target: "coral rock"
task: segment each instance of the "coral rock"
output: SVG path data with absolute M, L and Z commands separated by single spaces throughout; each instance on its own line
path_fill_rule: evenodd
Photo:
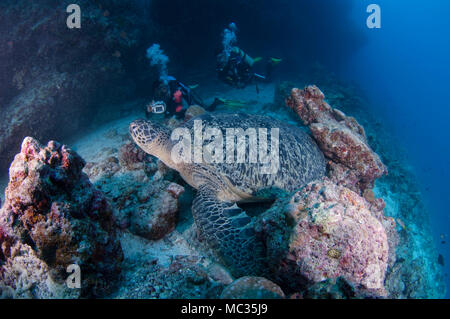
M 300 273 L 311 284 L 341 277 L 353 285 L 363 294 L 378 296 L 386 296 L 384 285 L 386 270 L 388 265 L 389 251 L 388 237 L 382 223 L 367 209 L 364 199 L 354 192 L 342 186 L 338 186 L 326 179 L 324 181 L 310 183 L 292 197 L 290 204 L 290 215 L 295 219 L 295 227 L 290 239 L 289 250 L 282 267 L 287 267 L 289 273 Z
M 172 172 L 161 162 L 152 160 L 151 156 L 146 154 L 132 143 L 126 143 L 120 149 L 117 156 L 120 163 L 117 170 L 108 170 L 109 163 L 117 163 L 109 159 L 117 157 L 104 158 L 95 163 L 90 163 L 89 167 L 85 170 L 95 184 L 114 205 L 114 218 L 118 227 L 123 230 L 127 229 L 132 233 L 151 240 L 158 240 L 173 231 L 176 225 L 179 206 L 178 199 L 184 191 L 184 187 L 166 180 Z
M 221 296 L 222 299 L 284 299 L 285 295 L 279 286 L 265 278 L 261 277 L 252 277 L 248 276 L 246 277 L 242 277 L 235 281 L 224 289 Z
M 315 86 L 310 86 L 302 90 L 295 88 L 291 90 L 291 96 L 286 100 L 287 105 L 297 113 L 305 125 L 308 125 L 314 137 L 324 154 L 336 164 L 342 164 L 344 167 L 340 169 L 335 169 L 331 171 L 339 174 L 334 179 L 343 183 L 342 174 L 351 176 L 350 184 L 356 185 L 344 185 L 354 189 L 354 187 L 359 188 L 361 193 L 368 188 L 373 188 L 373 184 L 376 179 L 388 173 L 387 169 L 381 161 L 379 157 L 370 147 L 367 142 L 365 131 L 354 118 L 348 117 L 342 112 L 333 108 L 325 102 L 325 95 Z M 353 172 L 346 172 L 345 168 L 349 169 Z
M 331 107 L 327 104 L 323 102 L 325 97 L 323 93 L 315 86 L 310 86 L 302 90 L 297 88 L 293 88 L 291 92 L 291 96 L 287 99 L 286 104 L 297 113 L 305 125 L 309 125 L 313 123 L 318 122 L 323 118 L 326 118 L 331 111 Z
M 114 280 L 120 270 L 120 263 L 123 257 L 122 250 L 115 231 L 111 208 L 102 193 L 91 184 L 88 178 L 82 171 L 85 162 L 79 155 L 67 147 L 56 142 L 49 142 L 47 146 L 42 146 L 32 138 L 28 137 L 23 140 L 21 151 L 15 158 L 10 168 L 10 181 L 5 193 L 5 202 L 0 214 L 0 224 L 5 232 L 23 244 L 30 245 L 38 258 L 48 266 L 51 279 L 60 284 L 67 276 L 66 269 L 69 264 L 78 264 L 82 271 L 82 287 L 83 295 L 97 295 L 113 287 Z M 3 250 L 3 254 L 10 258 L 9 253 Z
M 150 193 L 151 198 L 144 199 L 144 196 L 150 196 L 144 188 L 140 197 L 143 203 L 137 207 L 131 216 L 130 225 L 130 230 L 134 233 L 145 238 L 152 240 L 157 240 L 162 238 L 174 230 L 177 222 L 177 215 L 179 208 L 178 198 L 184 191 L 183 187 L 172 182 L 166 189 L 166 192 L 160 192 Z M 165 181 L 160 181 L 160 183 L 169 183 Z M 154 187 L 152 187 L 152 192 L 156 191 Z
M 52 278 L 48 265 L 40 259 L 29 245 L 23 244 L 17 241 L 8 249 L 8 258 L 1 267 L 0 278 L 0 299 L 8 298 L 37 298 L 42 299 L 55 298 L 59 299 L 74 298 L 80 297 L 80 289 L 71 289 L 63 282 L 57 282 Z
M 148 155 L 138 147 L 134 142 L 128 142 L 120 148 L 119 153 L 118 159 L 122 167 L 125 167 L 130 170 L 134 170 L 143 168 L 145 164 L 144 161 L 150 161 L 150 155 Z

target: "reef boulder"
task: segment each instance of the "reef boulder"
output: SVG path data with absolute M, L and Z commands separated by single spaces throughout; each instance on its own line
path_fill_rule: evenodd
M 52 298 L 55 299 L 79 298 L 81 294 L 80 289 L 70 289 L 65 282 L 56 282 L 51 275 L 51 271 L 48 266 L 43 260 L 39 259 L 35 251 L 28 245 L 17 241 L 11 246 L 7 243 L 3 242 L 2 249 L 7 249 L 7 259 L 1 261 L 0 282 L 0 299 L 9 299 L 13 298 L 18 299 L 29 299 L 33 298 L 46 299 Z
M 165 191 L 160 192 L 158 188 L 153 186 L 149 188 L 144 187 L 139 194 L 138 198 L 140 202 L 137 206 L 135 211 L 131 214 L 130 223 L 130 230 L 134 233 L 150 240 L 157 240 L 162 238 L 175 229 L 179 207 L 178 200 L 179 196 L 184 192 L 184 188 L 176 183 L 170 183 L 166 181 L 162 181 L 157 184 L 167 185 Z
M 118 155 L 118 159 L 121 166 L 126 168 L 129 170 L 136 170 L 145 168 L 146 161 L 150 161 L 149 159 L 150 155 L 147 154 L 138 147 L 135 143 L 131 142 L 126 142 L 120 149 Z
M 155 160 L 149 155 L 145 153 L 132 142 L 126 142 L 118 149 L 112 149 L 107 152 L 99 152 L 95 162 L 89 162 L 84 170 L 96 187 L 102 191 L 115 208 L 113 212 L 117 224 L 121 230 L 127 229 L 134 234 L 150 240 L 159 240 L 174 230 L 177 222 L 179 209 L 179 198 L 184 192 L 184 187 L 171 181 L 171 172 L 162 162 Z
M 331 177 L 336 183 L 344 185 L 361 194 L 368 188 L 373 188 L 375 179 L 387 174 L 387 169 L 378 156 L 370 147 L 367 141 L 365 132 L 362 126 L 352 117 L 348 117 L 342 112 L 333 108 L 325 101 L 325 97 L 318 87 L 314 86 L 309 86 L 302 90 L 296 88 L 292 89 L 290 97 L 286 100 L 286 104 L 297 113 L 305 125 L 309 126 L 312 133 L 320 148 L 324 153 L 332 162 L 333 167 Z
M 289 241 L 289 251 L 281 265 L 279 272 L 285 274 L 292 281 L 298 277 L 300 285 L 309 286 L 327 280 L 334 280 L 341 277 L 351 284 L 359 296 L 387 296 L 384 286 L 385 276 L 389 260 L 389 251 L 388 236 L 382 221 L 378 220 L 366 206 L 364 199 L 354 192 L 345 187 L 336 185 L 326 178 L 324 180 L 310 183 L 295 194 L 290 200 L 288 212 L 295 225 Z
M 17 254 L 13 254 L 10 248 L 18 243 L 30 248 L 21 248 L 17 251 L 27 251 L 27 256 L 34 255 L 48 267 L 49 277 L 60 286 L 68 276 L 66 270 L 69 265 L 76 264 L 81 268 L 81 296 L 99 296 L 113 288 L 115 279 L 120 272 L 120 266 L 123 256 L 120 243 L 117 238 L 112 209 L 103 194 L 91 184 L 86 174 L 82 172 L 85 162 L 79 155 L 66 146 L 53 141 L 44 146 L 31 137 L 26 137 L 22 144 L 21 151 L 15 158 L 10 168 L 10 181 L 5 193 L 5 202 L 0 212 L 0 224 L 3 233 L 7 235 L 9 244 L 2 243 L 2 252 L 5 265 L 12 263 Z

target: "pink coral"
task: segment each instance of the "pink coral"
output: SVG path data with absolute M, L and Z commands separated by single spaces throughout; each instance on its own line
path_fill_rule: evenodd
M 374 216 L 366 206 L 364 199 L 354 192 L 342 186 L 337 186 L 327 179 L 323 181 L 310 183 L 292 197 L 290 204 L 290 213 L 293 217 L 296 225 L 290 239 L 289 252 L 283 264 L 288 273 L 299 272 L 311 283 L 342 277 L 355 286 L 355 288 L 367 294 L 378 296 L 386 296 L 384 282 L 389 256 L 388 237 L 381 221 Z
M 76 263 L 83 269 L 83 293 L 88 294 L 110 289 L 112 280 L 118 274 L 123 256 L 120 244 L 117 237 L 112 216 L 112 209 L 101 192 L 96 189 L 82 171 L 85 161 L 76 153 L 67 147 L 53 141 L 44 146 L 30 136 L 23 140 L 21 151 L 15 158 L 10 168 L 10 181 L 5 193 L 5 203 L 0 212 L 0 225 L 12 236 L 23 244 L 33 243 L 33 252 L 49 267 L 53 280 L 60 283 L 66 279 L 66 266 Z

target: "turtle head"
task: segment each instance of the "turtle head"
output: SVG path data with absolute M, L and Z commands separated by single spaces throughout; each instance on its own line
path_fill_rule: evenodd
M 170 137 L 170 133 L 169 129 L 157 123 L 149 121 L 143 120 L 136 120 L 131 123 L 129 127 L 129 131 L 135 143 L 143 150 L 147 153 L 151 155 L 155 156 L 159 158 L 164 157 L 164 153 L 168 144 Z

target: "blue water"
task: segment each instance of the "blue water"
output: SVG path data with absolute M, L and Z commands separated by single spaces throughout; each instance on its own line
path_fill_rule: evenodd
M 439 253 L 443 255 L 446 263 L 444 273 L 449 274 L 450 251 L 448 247 L 448 236 L 450 232 L 450 212 L 448 206 L 450 191 L 448 183 L 450 179 L 450 134 L 448 127 L 450 112 L 450 20 L 447 15 L 450 10 L 450 1 L 444 0 L 426 1 L 422 0 L 402 1 L 377 0 L 381 8 L 382 25 L 381 29 L 369 29 L 365 27 L 366 6 L 374 1 L 353 1 L 352 18 L 365 34 L 367 40 L 366 44 L 353 54 L 347 64 L 342 66 L 342 72 L 351 79 L 357 81 L 368 94 L 377 112 L 389 126 L 392 131 L 400 140 L 409 155 L 408 159 L 415 167 L 415 171 L 421 183 L 421 190 L 425 195 L 425 200 L 430 210 L 431 222 Z M 447 288 L 450 282 L 446 275 Z M 443 245 L 441 236 L 446 239 Z

